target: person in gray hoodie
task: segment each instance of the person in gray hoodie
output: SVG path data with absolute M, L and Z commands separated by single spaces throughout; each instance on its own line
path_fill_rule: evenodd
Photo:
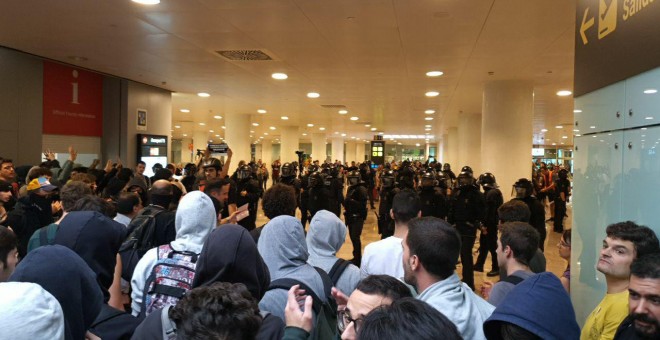
M 207 195 L 200 191 L 193 191 L 182 198 L 177 209 L 175 219 L 176 239 L 170 243 L 172 249 L 179 251 L 186 251 L 200 254 L 204 243 L 209 234 L 216 227 L 216 218 L 215 209 L 211 200 Z M 152 271 L 158 260 L 157 248 L 153 248 L 146 252 L 137 264 L 131 280 L 132 294 L 131 292 L 132 304 L 132 312 L 134 316 L 138 316 L 140 312 L 143 298 L 143 291 L 147 279 Z
M 329 274 L 339 259 L 336 254 L 345 242 L 347 231 L 346 225 L 333 213 L 326 210 L 321 210 L 315 214 L 310 224 L 309 231 L 306 238 L 309 255 L 308 263 L 323 270 Z M 348 296 L 353 292 L 361 278 L 360 268 L 350 263 L 340 275 L 335 283 L 335 287 Z
M 39 339 L 47 335 L 50 340 L 64 340 L 64 318 L 63 311 L 58 301 L 54 296 L 37 284 L 24 282 L 9 282 L 0 284 L 0 320 L 0 339 L 28 340 Z
M 272 282 L 278 279 L 286 278 L 298 280 L 308 286 L 322 301 L 327 301 L 328 297 L 325 292 L 322 278 L 315 268 L 308 263 L 309 254 L 302 225 L 299 220 L 292 216 L 283 215 L 274 218 L 267 223 L 262 232 L 257 246 L 260 253 L 269 270 Z M 258 304 L 261 311 L 267 311 L 285 320 L 284 311 L 288 297 L 288 290 L 282 289 L 273 289 L 268 291 Z

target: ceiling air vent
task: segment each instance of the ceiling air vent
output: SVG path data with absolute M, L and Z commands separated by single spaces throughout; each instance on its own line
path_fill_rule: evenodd
M 324 104 L 326 105 L 321 105 L 321 107 L 331 109 L 344 109 L 347 107 L 344 105 L 340 105 Z
M 260 61 L 273 60 L 273 58 L 264 52 L 260 50 L 227 50 L 223 51 L 216 51 L 219 55 L 229 60 L 234 61 Z

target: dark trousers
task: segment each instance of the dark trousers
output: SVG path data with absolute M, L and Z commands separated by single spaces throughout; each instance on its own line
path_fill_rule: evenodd
M 487 255 L 490 251 L 492 263 L 491 269 L 498 272 L 499 268 L 496 251 L 497 247 L 497 227 L 493 228 L 488 228 L 487 234 L 481 231 L 480 237 L 479 254 L 476 262 L 475 267 L 483 269 L 486 261 Z
M 463 224 L 457 224 L 457 228 L 461 236 L 461 246 L 460 257 L 462 265 L 462 281 L 468 285 L 473 290 L 475 289 L 474 284 L 473 262 L 472 251 L 476 238 L 476 229 L 473 225 Z
M 374 205 L 374 187 L 368 187 L 368 197 L 371 209 L 372 208 L 376 207 Z
M 347 217 L 346 223 L 348 227 L 350 239 L 352 243 L 353 247 L 353 253 L 354 263 L 361 263 L 361 235 L 363 228 L 364 224 L 364 220 L 360 217 Z
M 563 232 L 563 223 L 564 217 L 566 213 L 566 202 L 561 199 L 560 197 L 556 197 L 554 203 L 555 201 L 554 210 L 554 223 L 553 228 L 555 232 Z

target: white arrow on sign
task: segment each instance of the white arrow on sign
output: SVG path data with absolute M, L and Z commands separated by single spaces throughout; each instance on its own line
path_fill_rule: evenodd
M 589 9 L 588 6 L 585 10 L 581 26 L 580 27 L 580 34 L 582 39 L 583 45 L 584 45 L 588 44 L 588 40 L 585 33 L 590 28 L 594 25 L 594 19 L 592 16 L 591 18 L 587 20 L 587 18 Z

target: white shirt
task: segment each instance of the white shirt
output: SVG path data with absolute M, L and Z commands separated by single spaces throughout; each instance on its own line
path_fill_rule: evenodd
M 361 272 L 364 277 L 371 275 L 389 275 L 395 278 L 400 279 L 404 277 L 404 273 L 402 261 L 402 238 L 391 236 L 385 239 L 369 244 L 365 248 L 361 264 Z
M 114 219 L 114 221 L 118 222 L 127 227 L 130 222 L 131 222 L 131 218 L 125 215 L 118 213 Z

